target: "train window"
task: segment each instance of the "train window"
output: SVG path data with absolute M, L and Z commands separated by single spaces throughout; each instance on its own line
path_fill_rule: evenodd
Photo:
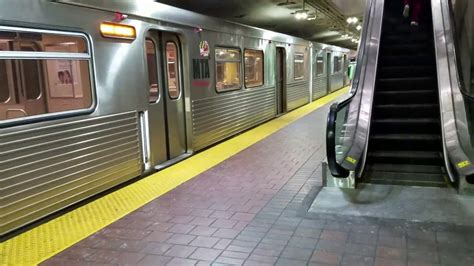
M 241 83 L 240 71 L 241 65 L 241 52 L 239 49 L 225 48 L 215 48 L 216 72 L 216 90 L 219 92 L 240 89 Z
M 299 80 L 304 79 L 305 72 L 304 61 L 304 54 L 302 53 L 295 53 L 294 58 L 294 78 L 295 80 Z
M 252 50 L 246 49 L 244 52 L 245 70 L 244 68 L 245 82 L 245 86 L 248 88 L 262 86 L 264 83 L 264 68 L 263 63 L 264 65 L 263 58 L 264 58 L 263 51 L 259 50 Z
M 71 34 L 71 36 L 62 34 L 30 32 L 26 29 L 17 31 L 0 31 L 0 122 L 10 119 L 69 111 L 90 109 L 93 103 L 93 96 L 90 65 L 91 58 L 86 40 L 82 35 Z
M 154 42 L 150 39 L 147 39 L 145 43 L 147 64 L 148 75 L 149 87 L 149 102 L 152 103 L 158 101 L 159 97 L 158 72 L 157 65 L 156 46 Z
M 169 97 L 172 99 L 177 99 L 180 94 L 180 85 L 178 69 L 178 62 L 179 62 L 177 46 L 174 42 L 166 42 L 166 55 L 167 69 L 168 91 Z
M 6 103 L 10 98 L 10 92 L 8 84 L 8 78 L 7 69 L 6 60 L 0 60 L 0 103 Z

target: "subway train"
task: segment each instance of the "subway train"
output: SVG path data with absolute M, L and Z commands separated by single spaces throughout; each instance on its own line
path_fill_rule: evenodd
M 20 1 L 1 1 L 0 6 L 0 176 L 1 191 L 0 236 L 131 179 L 153 172 L 185 158 L 200 150 L 303 105 L 349 84 L 347 72 L 349 49 L 321 44 L 278 33 L 228 22 L 150 1 L 136 1 L 63 0 L 51 1 L 24 0 Z

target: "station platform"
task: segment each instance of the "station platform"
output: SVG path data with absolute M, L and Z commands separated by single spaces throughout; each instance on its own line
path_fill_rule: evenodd
M 314 198 L 323 185 L 321 164 L 325 157 L 325 130 L 328 108 L 332 102 L 348 92 L 343 89 L 197 154 L 186 160 L 126 186 L 8 240 L 0 244 L 0 264 L 15 265 L 149 265 L 474 265 L 474 226 L 443 222 L 420 222 L 389 218 L 378 218 L 355 215 L 309 212 Z

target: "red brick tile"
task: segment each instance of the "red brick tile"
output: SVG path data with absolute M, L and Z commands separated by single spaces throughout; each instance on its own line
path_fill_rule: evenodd
M 194 253 L 189 256 L 189 258 L 198 260 L 211 261 L 215 260 L 222 252 L 222 250 L 206 248 L 198 248 Z
M 233 216 L 235 212 L 233 211 L 217 211 L 219 210 L 215 211 L 208 217 L 215 218 L 227 219 Z
M 240 233 L 240 230 L 230 229 L 220 228 L 217 232 L 213 234 L 214 237 L 227 238 L 233 239 L 234 238 Z
M 192 254 L 197 248 L 196 247 L 192 247 L 181 245 L 176 245 L 172 247 L 165 253 L 165 256 L 185 258 Z
M 214 218 L 200 217 L 196 217 L 196 218 L 189 223 L 189 224 L 203 226 L 208 226 L 212 224 L 212 223 L 216 221 L 216 219 Z
M 185 234 L 188 233 L 196 227 L 194 225 L 182 224 L 176 224 L 168 230 L 168 232 L 181 234 Z
M 225 228 L 229 228 L 227 229 L 233 228 L 233 227 L 237 222 L 237 221 L 225 219 L 218 219 L 210 226 L 214 227 Z
M 310 258 L 311 262 L 316 262 L 330 264 L 339 264 L 342 258 L 342 254 L 338 253 L 323 251 L 316 250 L 312 255 L 311 260 Z
M 255 214 L 247 213 L 238 212 L 234 214 L 230 219 L 240 221 L 247 221 L 247 222 L 252 220 L 255 216 Z
M 163 232 L 159 232 L 159 231 L 157 232 L 153 232 L 144 239 L 144 241 L 162 242 L 166 241 L 168 239 L 172 236 L 172 233 Z

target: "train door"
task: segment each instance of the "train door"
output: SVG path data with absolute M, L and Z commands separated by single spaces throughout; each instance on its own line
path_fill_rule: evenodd
M 147 35 L 145 44 L 149 82 L 149 97 L 148 126 L 150 146 L 150 163 L 156 166 L 161 164 L 167 161 L 175 159 L 186 152 L 185 125 L 183 91 L 182 84 L 180 43 L 178 37 L 173 34 L 160 32 L 151 30 Z
M 326 56 L 326 64 L 327 86 L 327 91 L 330 92 L 332 91 L 331 84 L 331 77 L 332 71 L 331 67 L 332 61 L 332 53 L 327 53 Z
M 277 103 L 277 114 L 281 114 L 286 112 L 286 57 L 286 53 L 285 48 L 281 47 L 276 47 L 276 81 Z

